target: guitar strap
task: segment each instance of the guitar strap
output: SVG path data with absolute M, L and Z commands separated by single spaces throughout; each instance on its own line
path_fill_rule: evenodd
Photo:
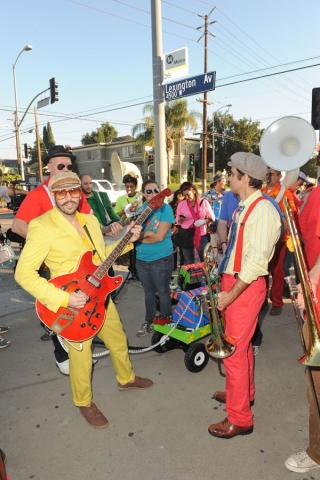
M 97 249 L 96 248 L 92 238 L 88 229 L 86 225 L 83 226 L 85 227 L 83 227 L 93 246 L 94 247 L 93 254 L 97 253 L 101 261 L 102 263 L 103 261 Z

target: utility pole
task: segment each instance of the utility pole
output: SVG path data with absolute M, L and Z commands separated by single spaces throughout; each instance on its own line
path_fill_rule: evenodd
M 206 190 L 206 181 L 207 159 L 207 101 L 207 92 L 204 92 L 203 101 L 203 138 L 202 145 L 202 194 L 204 194 Z M 197 42 L 199 42 L 204 35 L 205 44 L 204 59 L 204 73 L 208 73 L 208 39 L 209 33 L 214 37 L 216 36 L 208 31 L 208 26 L 216 22 L 216 21 L 209 22 L 209 18 L 212 13 L 216 8 L 214 6 L 208 15 L 204 15 L 198 14 L 198 16 L 205 19 L 204 25 L 197 28 L 198 29 L 204 28 L 204 32 L 200 37 Z
M 166 154 L 165 131 L 165 109 L 163 97 L 162 76 L 162 33 L 161 10 L 161 0 L 151 0 L 152 43 L 153 71 L 153 94 L 154 116 L 154 133 L 155 141 L 154 156 L 155 178 L 161 189 L 167 188 L 166 167 Z

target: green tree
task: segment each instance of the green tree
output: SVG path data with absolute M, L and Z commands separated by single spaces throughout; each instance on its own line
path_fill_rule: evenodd
M 185 100 L 179 99 L 175 101 L 167 102 L 165 106 L 165 124 L 166 148 L 168 171 L 168 183 L 170 183 L 169 158 L 169 154 L 173 147 L 174 141 L 179 141 L 179 182 L 181 175 L 181 142 L 184 137 L 185 129 L 195 130 L 197 127 L 197 118 L 202 118 L 198 112 L 189 112 L 187 106 L 187 101 Z M 154 146 L 154 117 L 153 104 L 146 104 L 143 109 L 144 119 L 143 117 L 142 122 L 134 126 L 132 130 L 132 135 L 135 137 L 137 146 L 138 145 Z
M 96 131 L 92 131 L 91 134 L 87 132 L 87 133 L 82 136 L 81 141 L 82 145 L 86 145 L 96 143 L 106 143 L 110 142 L 112 138 L 116 138 L 118 136 L 118 132 L 117 131 L 113 126 L 108 123 L 110 122 L 105 122 L 99 127 L 98 127 Z
M 30 159 L 28 162 L 24 162 L 29 166 L 35 163 L 38 163 L 38 156 L 37 143 L 35 140 L 34 145 L 31 149 L 30 147 Z M 47 149 L 45 145 L 43 140 L 40 137 L 40 143 L 41 157 L 43 158 L 47 153 Z
M 231 114 L 228 112 L 215 112 L 214 117 L 214 134 L 215 143 L 214 147 L 215 151 L 215 169 L 221 171 L 226 168 L 231 155 L 236 152 L 241 151 L 250 152 L 259 155 L 259 145 L 263 129 L 259 128 L 260 122 L 252 121 L 251 119 L 243 118 L 239 120 L 235 120 Z M 208 119 L 208 132 L 212 132 L 212 120 Z M 212 148 L 212 135 L 209 135 L 209 144 Z M 210 148 L 208 158 L 212 156 L 212 151 Z
M 49 122 L 46 124 L 48 125 L 43 127 L 43 142 L 47 150 L 56 145 L 53 134 L 50 122 Z
M 317 154 L 314 154 L 308 162 L 300 168 L 301 171 L 311 178 L 317 178 Z

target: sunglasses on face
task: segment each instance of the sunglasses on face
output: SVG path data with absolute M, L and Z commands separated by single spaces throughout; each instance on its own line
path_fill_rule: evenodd
M 64 169 L 65 168 L 66 168 L 70 171 L 74 170 L 73 169 L 73 165 L 71 164 L 59 164 L 55 166 L 57 167 L 56 168 L 60 171 Z
M 81 194 L 81 190 L 79 186 L 78 188 L 76 188 L 68 190 L 65 189 L 57 191 L 54 191 L 55 198 L 58 200 L 62 200 L 67 196 L 68 192 L 72 198 L 80 198 Z
M 154 190 L 150 189 L 146 189 L 145 192 L 145 193 L 149 195 L 153 193 L 157 194 L 161 192 L 156 188 Z

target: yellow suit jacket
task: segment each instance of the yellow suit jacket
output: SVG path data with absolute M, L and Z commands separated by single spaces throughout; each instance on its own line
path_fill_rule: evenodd
M 77 231 L 64 217 L 55 206 L 53 209 L 30 222 L 25 246 L 21 254 L 15 273 L 15 279 L 22 287 L 48 308 L 55 312 L 62 306 L 67 306 L 69 294 L 56 287 L 45 279 L 39 276 L 38 271 L 44 261 L 50 270 L 51 278 L 64 274 L 70 273 L 76 270 L 81 256 L 89 249 Z M 92 250 L 96 249 L 100 255 L 95 254 L 93 258 L 95 264 L 99 265 L 101 261 L 99 255 L 104 260 L 114 249 L 118 242 L 106 247 L 100 228 L 99 222 L 93 215 L 77 213 L 76 214 L 81 226 L 87 226 L 94 244 Z M 131 249 L 132 243 L 125 248 L 123 253 Z

